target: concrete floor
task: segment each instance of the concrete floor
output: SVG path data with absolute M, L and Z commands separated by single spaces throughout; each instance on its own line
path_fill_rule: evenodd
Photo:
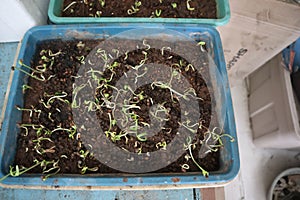
M 240 80 L 236 77 L 229 77 L 229 80 L 234 80 L 234 84 L 231 85 L 231 89 L 238 137 L 241 169 L 237 178 L 230 184 L 225 187 L 225 200 L 262 200 L 266 199 L 267 193 L 273 180 L 279 173 L 288 168 L 300 166 L 300 152 L 283 150 L 263 149 L 256 147 L 253 143 L 248 110 L 248 97 L 245 81 Z

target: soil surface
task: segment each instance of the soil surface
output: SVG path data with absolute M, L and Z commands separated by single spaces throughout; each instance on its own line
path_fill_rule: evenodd
M 102 163 L 94 156 L 93 151 L 97 151 L 97 146 L 92 146 L 82 139 L 85 128 L 76 126 L 72 110 L 78 108 L 80 113 L 90 112 L 95 114 L 95 118 L 86 120 L 84 126 L 89 128 L 96 122 L 105 132 L 101 136 L 108 138 L 110 142 L 115 144 L 122 150 L 138 154 L 157 151 L 168 147 L 168 145 L 176 135 L 180 125 L 182 114 L 180 110 L 180 97 L 166 88 L 157 85 L 147 84 L 137 88 L 132 94 L 127 103 L 129 115 L 125 116 L 125 123 L 136 122 L 135 127 L 147 127 L 154 115 L 164 122 L 163 128 L 153 136 L 141 135 L 140 138 L 123 130 L 119 127 L 114 118 L 116 110 L 106 104 L 106 100 L 113 98 L 114 87 L 120 78 L 125 76 L 134 66 L 138 66 L 142 60 L 144 64 L 153 63 L 162 64 L 166 67 L 172 69 L 172 74 L 180 74 L 185 77 L 193 88 L 198 99 L 196 101 L 200 111 L 202 125 L 208 127 L 211 120 L 211 96 L 202 75 L 209 72 L 207 68 L 199 74 L 196 69 L 186 67 L 190 64 L 179 56 L 166 50 L 163 55 L 160 49 L 149 48 L 135 50 L 119 56 L 102 74 L 102 79 L 97 79 L 94 103 L 82 101 L 79 107 L 80 98 L 74 102 L 74 90 L 78 89 L 75 83 L 78 76 L 79 69 L 89 69 L 98 62 L 97 59 L 103 59 L 103 54 L 97 57 L 93 56 L 88 59 L 88 55 L 100 53 L 99 49 L 95 48 L 101 41 L 89 40 L 82 41 L 76 40 L 69 41 L 54 40 L 41 43 L 37 46 L 37 50 L 31 62 L 34 76 L 45 80 L 41 81 L 29 76 L 28 87 L 24 92 L 24 108 L 29 110 L 22 110 L 23 118 L 19 125 L 21 131 L 18 140 L 18 146 L 14 164 L 23 167 L 29 167 L 36 163 L 41 162 L 41 166 L 33 168 L 30 173 L 54 174 L 59 173 L 65 174 L 108 173 L 124 173 L 113 169 Z M 207 130 L 198 128 L 195 132 L 196 136 L 190 143 L 192 154 L 198 164 L 208 171 L 215 171 L 219 169 L 219 151 L 210 153 L 201 160 L 198 155 L 203 135 Z M 162 172 L 166 173 L 175 172 L 200 172 L 199 168 L 192 160 L 184 138 L 182 146 L 186 148 L 184 154 L 166 167 L 152 173 Z M 161 105 L 164 115 L 155 114 L 151 108 L 155 105 Z M 91 141 L 97 140 L 99 133 L 95 132 L 93 137 L 89 137 Z M 81 91 L 83 95 L 87 90 L 89 80 Z M 157 76 L 162 72 L 158 71 L 152 75 Z M 145 52 L 147 52 L 147 59 L 145 59 Z M 130 90 L 124 86 L 124 90 Z M 181 63 L 175 66 L 174 63 Z
M 65 17 L 151 17 L 174 18 L 209 18 L 216 19 L 217 15 L 216 2 L 213 0 L 189 0 L 185 1 L 179 0 L 150 0 L 152 1 L 144 0 L 77 0 L 64 0 L 62 11 L 62 16 Z

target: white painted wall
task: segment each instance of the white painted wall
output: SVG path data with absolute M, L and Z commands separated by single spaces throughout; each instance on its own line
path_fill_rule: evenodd
M 20 41 L 27 30 L 32 27 L 38 25 L 47 24 L 47 12 L 49 0 L 1 0 L 0 13 L 0 42 L 7 42 Z

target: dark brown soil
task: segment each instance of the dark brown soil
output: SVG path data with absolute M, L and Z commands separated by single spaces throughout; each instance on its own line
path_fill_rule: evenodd
M 80 66 L 85 67 L 90 66 L 86 61 L 83 66 L 80 57 L 88 55 L 100 41 L 66 41 L 55 40 L 44 42 L 38 45 L 37 50 L 30 66 L 35 69 L 45 63 L 47 69 L 43 74 L 46 80 L 42 82 L 31 77 L 28 84 L 33 89 L 27 89 L 25 93 L 24 108 L 32 109 L 32 113 L 23 110 L 23 120 L 19 124 L 35 124 L 35 126 L 27 126 L 27 132 L 25 128 L 20 128 L 17 151 L 15 159 L 15 165 L 29 167 L 38 161 L 54 161 L 44 167 L 37 167 L 30 171 L 34 173 L 74 173 L 93 173 L 89 170 L 83 171 L 84 166 L 93 169 L 97 173 L 119 173 L 119 171 L 112 169 L 99 161 L 94 157 L 92 152 L 87 151 L 87 145 L 79 138 L 78 129 L 71 137 L 69 132 L 65 130 L 58 130 L 52 133 L 45 130 L 54 130 L 58 127 L 71 130 L 74 125 L 72 110 L 71 106 L 72 100 L 73 84 Z M 129 110 L 138 116 L 138 123 L 141 127 L 142 122 L 149 123 L 149 111 L 151 106 L 155 104 L 163 104 L 168 111 L 168 117 L 163 130 L 144 141 L 139 140 L 135 137 L 130 135 L 115 141 L 108 135 L 112 143 L 130 152 L 143 153 L 158 151 L 157 143 L 170 143 L 177 132 L 181 114 L 177 98 L 172 99 L 170 91 L 156 86 L 144 85 L 136 90 L 135 95 L 143 91 L 143 98 L 139 100 L 135 98 L 130 99 L 130 103 L 142 108 Z M 198 101 L 201 117 L 204 121 L 204 126 L 208 127 L 210 123 L 211 109 L 211 97 L 201 74 L 190 70 L 182 70 L 189 64 L 179 56 L 167 51 L 162 55 L 160 50 L 150 48 L 146 50 L 136 50 L 120 57 L 115 61 L 120 64 L 114 71 L 106 70 L 103 76 L 108 79 L 113 76 L 110 84 L 114 85 L 131 67 L 138 64 L 144 56 L 143 51 L 148 51 L 148 59 L 145 63 L 161 63 L 171 68 L 172 63 L 183 62 L 182 69 L 178 66 L 173 68 L 181 73 L 195 89 L 197 96 L 203 99 Z M 205 130 L 197 129 L 197 138 L 192 141 L 196 146 L 191 150 L 195 159 L 206 171 L 215 171 L 219 169 L 219 152 L 209 153 L 205 158 L 200 159 L 198 154 Z M 189 153 L 188 149 L 179 159 L 168 166 L 155 172 L 196 172 L 200 170 L 191 159 L 185 159 Z M 113 112 L 111 108 L 103 108 L 95 111 L 98 117 L 98 122 L 102 128 L 107 131 L 110 123 L 109 114 Z M 100 82 L 95 95 L 98 100 L 98 105 L 103 104 L 103 93 L 107 93 L 109 98 L 112 94 L 112 89 L 106 87 Z M 48 99 L 55 95 L 67 94 L 63 98 L 50 101 L 51 106 L 47 106 Z M 109 131 L 118 133 L 122 131 L 117 125 L 113 125 Z M 182 168 L 182 164 L 187 164 L 189 169 Z M 60 53 L 51 57 L 49 51 L 53 54 Z M 208 69 L 200 73 L 208 73 Z M 54 167 L 51 172 L 46 171 Z M 39 141 L 39 138 L 48 138 Z M 88 120 L 86 126 L 90 126 Z M 57 165 L 52 163 L 57 161 Z M 44 127 L 39 130 L 40 126 Z
M 190 0 L 186 1 L 178 0 L 139 0 L 106 0 L 101 1 L 97 0 L 64 0 L 62 12 L 62 17 L 151 17 L 174 18 L 209 18 L 214 19 L 217 17 L 217 13 L 216 4 L 215 0 Z M 102 7 L 101 2 L 106 2 Z

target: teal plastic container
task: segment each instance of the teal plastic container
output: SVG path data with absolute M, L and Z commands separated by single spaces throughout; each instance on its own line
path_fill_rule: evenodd
M 160 28 L 157 32 L 162 33 L 166 30 L 176 31 L 198 41 L 200 40 L 206 42 L 209 53 L 212 57 L 219 75 L 213 76 L 216 80 L 218 90 L 224 94 L 220 102 L 222 102 L 220 111 L 224 117 L 223 127 L 225 132 L 235 138 L 235 142 L 230 142 L 228 138 L 224 142 L 224 147 L 220 149 L 220 170 L 211 172 L 208 178 L 204 177 L 201 172 L 181 173 L 162 173 L 130 174 L 114 174 L 110 175 L 96 174 L 89 175 L 71 174 L 57 175 L 42 181 L 40 174 L 23 175 L 19 177 L 8 177 L 0 183 L 1 187 L 18 188 L 33 188 L 88 189 L 158 189 L 192 187 L 202 187 L 223 185 L 231 181 L 238 173 L 240 166 L 235 121 L 226 67 L 221 42 L 220 37 L 216 29 L 210 26 L 205 26 L 189 28 L 185 28 L 173 26 L 165 26 Z M 120 27 L 122 26 L 112 26 L 102 27 L 94 25 L 51 25 L 47 26 L 34 27 L 27 32 L 22 41 L 22 45 L 18 56 L 18 60 L 22 59 L 25 64 L 29 64 L 35 52 L 37 44 L 42 41 L 54 39 L 62 39 L 66 40 L 79 39 L 97 39 L 108 38 L 122 32 L 137 29 L 133 26 Z M 20 122 L 22 118 L 22 113 L 15 108 L 15 105 L 23 106 L 23 100 L 22 85 L 25 83 L 28 76 L 16 69 L 13 76 L 7 107 L 0 136 L 0 177 L 5 176 L 9 171 L 9 167 L 13 162 L 17 146 L 17 138 L 20 131 L 16 124 Z
M 210 19 L 204 18 L 198 19 L 176 18 L 143 18 L 123 17 L 125 18 L 119 17 L 103 17 L 99 18 L 91 17 L 62 17 L 61 12 L 63 4 L 63 0 L 50 0 L 48 11 L 48 15 L 51 22 L 55 24 L 72 24 L 95 23 L 132 23 L 147 24 L 147 26 L 151 25 L 160 24 L 183 24 L 187 25 L 198 24 L 205 24 L 215 26 L 219 26 L 224 25 L 229 22 L 230 16 L 230 11 L 229 4 L 228 0 L 216 0 L 217 6 L 217 19 Z

